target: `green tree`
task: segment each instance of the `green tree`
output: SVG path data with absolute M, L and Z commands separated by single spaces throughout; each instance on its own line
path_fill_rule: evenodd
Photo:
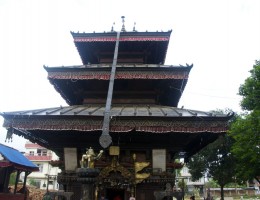
M 227 135 L 221 137 L 214 142 L 210 144 L 193 156 L 191 158 L 187 165 L 190 171 L 193 180 L 197 180 L 207 174 L 207 176 L 213 178 L 220 187 L 221 189 L 221 199 L 224 199 L 224 186 L 229 183 L 234 182 L 235 172 L 235 159 L 231 152 L 232 141 L 233 142 L 232 138 Z
M 13 172 L 10 176 L 9 183 L 9 185 L 14 185 L 16 180 L 16 176 L 17 172 Z
M 260 61 L 255 61 L 255 65 L 254 65 L 252 70 L 250 70 L 250 77 L 249 77 L 245 80 L 244 84 L 241 85 L 239 89 L 239 96 L 240 94 L 243 98 L 241 102 L 241 105 L 242 109 L 250 111 L 255 110 L 260 110 Z
M 206 187 L 212 188 L 216 188 L 220 187 L 218 183 L 214 180 L 213 179 L 209 179 L 209 180 L 206 184 L 205 183 Z
M 259 177 L 260 175 L 260 110 L 256 110 L 245 116 L 239 117 L 232 125 L 231 129 L 230 134 L 234 139 L 235 141 L 232 147 L 232 151 L 234 155 L 237 159 L 236 168 L 237 178 L 242 181 L 245 181 L 255 179 L 260 183 Z
M 235 141 L 232 148 L 232 152 L 237 159 L 236 169 L 237 173 L 237 178 L 244 181 L 249 180 L 254 178 L 260 183 L 259 177 L 260 175 L 260 61 L 256 61 L 254 66 L 252 70 L 250 70 L 250 75 L 240 87 L 239 89 L 239 93 L 242 97 L 241 105 L 242 109 L 249 111 L 249 114 L 243 115 L 237 118 L 237 119 L 232 125 L 229 134 L 233 137 Z
M 30 179 L 28 180 L 29 184 L 29 185 L 36 186 L 37 186 L 35 179 Z
M 187 184 L 185 181 L 186 180 L 180 179 L 178 182 L 177 186 L 179 187 L 177 188 L 180 188 L 186 192 L 188 191 Z

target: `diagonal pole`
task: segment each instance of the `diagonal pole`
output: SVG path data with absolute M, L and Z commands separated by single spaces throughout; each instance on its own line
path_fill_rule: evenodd
M 99 141 L 100 145 L 104 148 L 106 148 L 112 143 L 112 139 L 110 135 L 109 134 L 110 116 L 111 105 L 113 92 L 114 83 L 116 68 L 118 54 L 119 42 L 120 34 L 120 30 L 117 34 L 116 43 L 114 53 L 113 62 L 111 72 L 109 85 L 106 103 L 106 106 L 104 116 L 102 131 L 102 133 L 99 139 Z

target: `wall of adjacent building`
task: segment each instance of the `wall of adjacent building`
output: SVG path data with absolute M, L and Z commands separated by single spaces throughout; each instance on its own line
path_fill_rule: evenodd
M 25 147 L 25 156 L 40 168 L 38 172 L 33 172 L 28 176 L 27 180 L 27 184 L 35 184 L 37 188 L 43 189 L 47 190 L 47 186 L 49 190 L 58 190 L 59 186 L 57 182 L 57 176 L 60 171 L 62 171 L 57 167 L 53 167 L 48 163 L 52 160 L 57 160 L 59 159 L 57 155 L 53 152 L 45 148 L 40 146 L 40 145 L 29 142 L 26 142 Z M 24 174 L 23 175 L 22 173 L 21 178 L 23 178 Z
M 180 182 L 183 178 L 186 183 L 187 187 L 189 193 L 199 192 L 202 196 L 204 192 L 205 193 L 204 189 L 205 182 L 208 180 L 204 177 L 200 178 L 199 180 L 193 181 L 191 179 L 191 173 L 190 175 L 188 167 L 184 165 L 179 174 L 178 176 Z

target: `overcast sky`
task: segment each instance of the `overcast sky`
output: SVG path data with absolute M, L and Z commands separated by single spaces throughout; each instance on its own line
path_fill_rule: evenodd
M 65 66 L 82 64 L 77 51 L 74 45 L 70 31 L 78 32 L 97 32 L 110 31 L 114 21 L 116 31 L 121 28 L 121 16 L 125 15 L 126 31 L 132 31 L 135 21 L 137 31 L 164 31 L 173 30 L 169 45 L 165 64 L 179 65 L 194 64 L 188 83 L 179 104 L 185 108 L 204 111 L 229 108 L 237 112 L 241 112 L 239 105 L 240 98 L 237 94 L 239 87 L 249 75 L 248 71 L 252 68 L 255 60 L 260 58 L 260 0 L 162 0 L 158 1 L 146 0 L 40 0 L 0 0 L 0 87 L 1 91 L 0 106 L 0 112 L 54 107 L 66 104 L 47 79 L 47 74 L 42 65 L 53 66 Z M 24 139 L 15 136 L 13 143 L 5 143 L 6 130 L 0 127 L 0 142 L 20 150 L 24 149 Z M 2 125 L 4 119 L 0 116 L 0 124 Z

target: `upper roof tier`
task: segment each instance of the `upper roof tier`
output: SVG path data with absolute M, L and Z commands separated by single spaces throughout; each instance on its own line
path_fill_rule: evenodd
M 120 34 L 118 56 L 117 63 L 148 64 L 164 64 L 170 37 L 172 31 L 168 31 L 166 32 L 121 32 Z M 93 64 L 108 63 L 112 63 L 113 59 L 117 32 L 91 33 L 79 33 L 71 32 L 72 35 L 80 56 L 82 60 L 83 64 Z

